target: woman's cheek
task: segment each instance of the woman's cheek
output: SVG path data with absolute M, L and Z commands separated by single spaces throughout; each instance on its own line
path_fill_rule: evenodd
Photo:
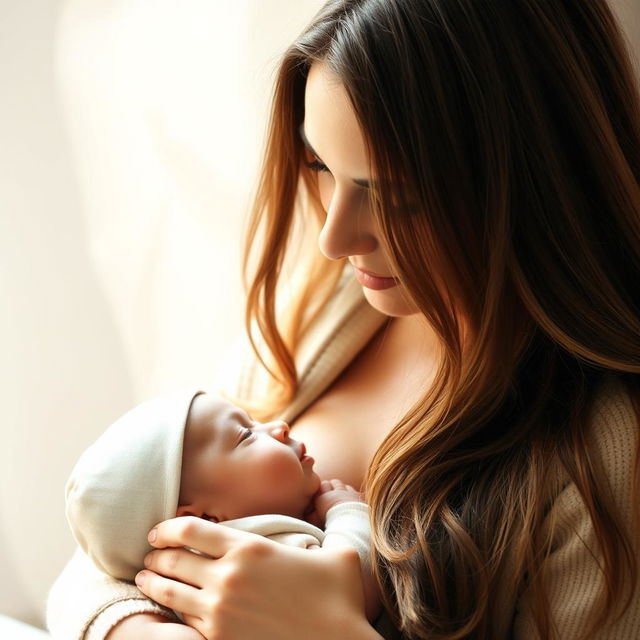
M 321 202 L 325 212 L 329 209 L 333 195 L 334 187 L 334 181 L 332 176 L 327 173 L 322 173 L 318 179 L 318 185 Z

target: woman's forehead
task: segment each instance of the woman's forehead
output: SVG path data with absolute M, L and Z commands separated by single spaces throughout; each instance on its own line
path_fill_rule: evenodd
M 360 181 L 369 179 L 369 165 L 365 140 L 347 92 L 341 82 L 325 63 L 317 62 L 311 66 L 307 79 L 305 91 L 305 114 L 302 130 L 305 139 L 316 154 L 331 170 Z

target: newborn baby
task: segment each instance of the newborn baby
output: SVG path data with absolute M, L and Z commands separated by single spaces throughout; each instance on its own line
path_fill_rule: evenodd
M 377 593 L 369 569 L 369 531 L 367 506 L 355 489 L 336 480 L 322 482 L 313 469 L 314 459 L 308 455 L 304 444 L 289 437 L 289 426 L 283 421 L 257 423 L 242 409 L 217 396 L 199 391 L 188 391 L 157 398 L 138 406 L 116 421 L 79 459 L 67 484 L 67 517 L 76 540 L 98 568 L 116 578 L 131 581 L 143 566 L 143 558 L 151 549 L 147 541 L 148 531 L 160 521 L 177 516 L 194 516 L 269 537 L 279 542 L 312 549 L 349 546 L 358 550 L 361 560 L 368 615 L 373 616 L 378 609 Z M 311 512 L 326 526 L 324 531 L 304 520 Z

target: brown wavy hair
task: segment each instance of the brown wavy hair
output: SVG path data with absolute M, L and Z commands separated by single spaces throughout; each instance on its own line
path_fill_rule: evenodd
M 314 176 L 306 167 L 298 129 L 304 118 L 304 88 L 310 65 L 322 60 L 343 83 L 366 138 L 372 171 L 382 187 L 371 194 L 371 208 L 384 234 L 393 272 L 399 276 L 409 297 L 437 332 L 443 353 L 436 379 L 409 413 L 390 432 L 371 463 L 365 489 L 371 508 L 376 571 L 389 607 L 406 635 L 413 638 L 494 638 L 500 623 L 494 593 L 531 588 L 534 617 L 541 638 L 555 637 L 541 566 L 552 550 L 552 528 L 543 524 L 564 482 L 574 482 L 591 517 L 601 560 L 603 590 L 589 627 L 591 633 L 625 610 L 638 584 L 636 533 L 623 523 L 588 445 L 587 429 L 594 396 L 606 376 L 615 375 L 637 400 L 640 366 L 640 97 L 625 41 L 605 0 L 330 0 L 285 54 L 277 78 L 262 175 L 248 232 L 245 274 L 248 284 L 247 327 L 257 352 L 273 377 L 264 415 L 280 410 L 297 392 L 294 355 L 302 337 L 335 288 L 344 262 L 324 260 L 315 247 L 324 216 Z M 278 296 L 290 270 L 303 257 L 286 309 Z M 398 199 L 413 204 L 408 212 L 393 206 Z

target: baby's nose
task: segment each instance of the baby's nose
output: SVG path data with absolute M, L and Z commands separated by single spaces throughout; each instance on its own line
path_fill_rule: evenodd
M 283 421 L 279 421 L 271 428 L 271 436 L 283 442 L 287 442 L 289 438 L 289 433 L 290 429 L 288 424 Z
M 272 437 L 282 442 L 288 442 L 290 428 L 287 423 L 281 420 L 270 422 L 262 425 L 257 429 L 261 429 Z

